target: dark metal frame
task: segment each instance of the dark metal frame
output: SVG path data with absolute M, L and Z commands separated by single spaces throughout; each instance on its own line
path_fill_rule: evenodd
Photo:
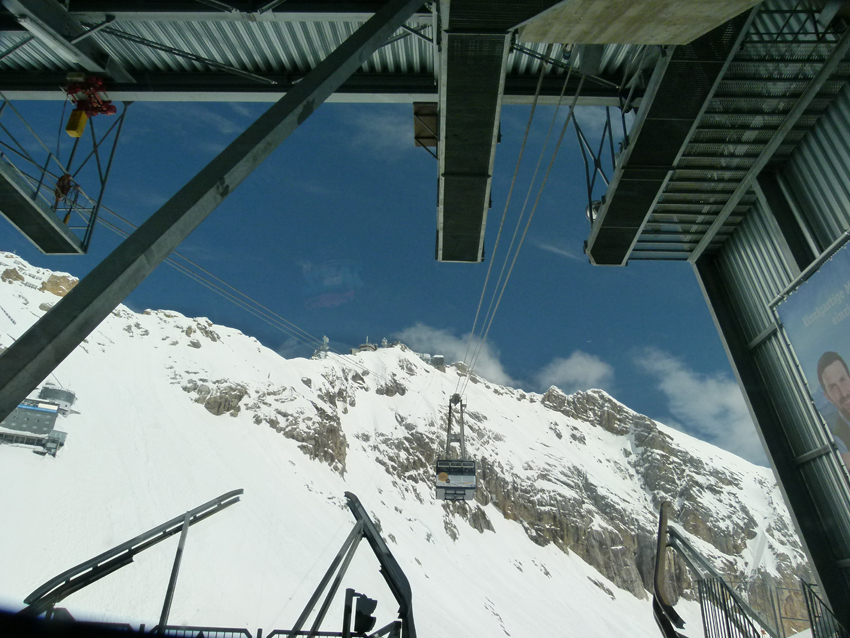
M 399 630 L 401 638 L 416 638 L 412 607 L 412 594 L 408 580 L 357 497 L 352 492 L 346 492 L 347 505 L 356 519 L 356 523 L 341 547 L 295 624 L 291 630 L 276 630 L 270 633 L 267 638 L 279 635 L 291 637 L 305 635 L 310 638 L 321 635 L 328 635 L 348 637 L 351 614 L 351 604 L 354 594 L 354 590 L 347 590 L 343 628 L 341 633 L 318 631 L 361 540 L 366 539 L 376 556 L 381 566 L 381 573 L 399 605 L 399 621 L 395 621 L 371 634 L 374 637 L 385 635 L 389 632 Z M 330 587 L 309 631 L 301 631 L 329 583 Z
M 664 501 L 660 508 L 654 586 L 653 611 L 656 622 L 665 638 L 681 638 L 674 627 L 682 628 L 684 623 L 668 600 L 663 585 L 666 574 L 666 550 L 669 546 L 676 551 L 697 579 L 702 617 L 705 634 L 717 638 L 761 638 L 756 623 L 768 633 L 771 638 L 780 638 L 778 630 L 765 621 L 723 578 L 719 572 L 674 528 L 668 526 L 669 502 Z
M 850 633 L 835 617 L 832 611 L 820 597 L 815 592 L 813 586 L 805 581 L 801 581 L 806 606 L 811 622 L 812 638 L 850 638 Z
M 179 532 L 181 537 L 167 590 L 160 622 L 161 627 L 166 624 L 175 587 L 181 558 L 187 532 L 189 527 L 238 502 L 244 490 L 238 489 L 226 493 L 205 503 L 95 557 L 65 571 L 43 584 L 25 598 L 26 607 L 18 613 L 27 616 L 35 616 L 50 612 L 56 604 L 69 595 L 97 581 L 111 573 L 133 562 L 134 556 Z
M 586 185 L 588 206 L 587 208 L 589 221 L 592 225 L 595 211 L 601 203 L 593 198 L 593 193 L 597 178 L 601 178 L 607 188 L 611 180 L 603 167 L 603 153 L 607 140 L 609 145 L 612 172 L 616 167 L 616 156 L 614 148 L 613 132 L 610 111 L 610 107 L 605 107 L 606 113 L 606 121 L 600 136 L 598 148 L 595 152 L 588 139 L 578 122 L 577 118 L 572 118 L 573 123 L 585 168 Z M 623 118 L 623 129 L 625 134 L 626 128 L 625 121 Z M 592 168 L 589 160 L 588 155 L 592 161 Z
M 776 9 L 762 10 L 762 13 L 769 13 L 787 17 L 777 31 L 772 32 L 752 30 L 745 41 L 754 43 L 775 42 L 809 42 L 813 41 L 822 42 L 837 39 L 842 34 L 838 30 L 830 28 L 835 16 L 835 12 L 830 12 L 829 18 L 825 21 L 821 18 L 827 13 L 826 9 L 819 11 L 811 0 L 799 0 L 792 9 Z M 801 18 L 799 26 L 793 33 L 785 30 L 795 17 Z M 811 31 L 803 31 L 810 25 Z

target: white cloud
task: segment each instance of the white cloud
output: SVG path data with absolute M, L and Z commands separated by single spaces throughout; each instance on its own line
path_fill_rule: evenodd
M 659 389 L 666 395 L 670 414 L 678 421 L 679 429 L 758 464 L 766 465 L 766 458 L 749 413 L 737 383 L 724 374 L 704 375 L 691 370 L 680 360 L 665 352 L 652 348 L 645 348 L 635 358 L 635 362 L 657 380 Z
M 301 341 L 292 337 L 289 337 L 277 347 L 277 354 L 286 359 L 301 358 L 305 358 L 310 357 L 315 349 L 305 344 Z
M 175 110 L 170 104 L 147 103 L 145 107 L 157 111 L 168 110 L 169 115 L 168 124 L 170 129 L 179 133 L 177 134 L 195 137 L 198 129 L 203 129 L 207 134 L 211 131 L 224 136 L 228 136 L 240 133 L 244 130 L 245 126 L 222 114 L 213 108 L 202 104 L 181 104 L 180 108 Z
M 258 118 L 261 113 L 268 109 L 268 105 L 258 105 L 252 104 L 248 105 L 236 102 L 232 102 L 227 105 L 238 115 L 244 117 Z
M 570 259 L 582 261 L 584 259 L 574 252 L 553 244 L 544 242 L 537 239 L 530 239 L 531 243 L 538 248 L 545 251 L 551 252 L 560 256 Z
M 554 385 L 566 393 L 571 393 L 592 388 L 610 388 L 613 381 L 614 371 L 612 367 L 597 357 L 578 350 L 576 350 L 567 358 L 558 357 L 554 359 L 536 375 L 536 380 L 539 387 L 544 390 Z
M 357 146 L 368 147 L 385 156 L 389 154 L 395 157 L 414 148 L 413 131 L 413 117 L 398 110 L 379 109 L 359 112 L 354 120 L 355 132 L 351 141 Z
M 438 329 L 417 322 L 416 324 L 397 333 L 396 337 L 415 351 L 430 354 L 439 354 L 444 356 L 447 363 L 463 361 L 467 352 L 469 334 L 458 337 L 446 330 Z M 494 383 L 515 387 L 520 384 L 506 372 L 499 359 L 499 353 L 490 343 L 484 343 L 474 368 L 476 374 Z M 469 359 L 476 344 L 474 342 L 470 348 Z

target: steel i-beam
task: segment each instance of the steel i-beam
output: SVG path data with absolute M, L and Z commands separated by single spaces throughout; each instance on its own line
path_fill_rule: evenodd
M 0 356 L 0 419 L 7 417 L 23 399 L 96 328 L 125 297 L 142 281 L 263 161 L 395 32 L 421 5 L 421 0 L 390 0 L 363 25 L 203 169 L 106 258 L 50 311 Z
M 1 0 L 8 11 L 15 15 L 22 26 L 45 45 L 71 65 L 82 67 L 90 72 L 105 74 L 114 81 L 125 83 L 135 83 L 134 77 L 91 38 L 85 37 L 91 33 L 56 0 Z

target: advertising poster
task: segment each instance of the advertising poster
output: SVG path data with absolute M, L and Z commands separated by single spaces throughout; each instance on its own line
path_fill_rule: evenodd
M 845 464 L 850 470 L 850 373 L 847 368 L 850 363 L 850 250 L 846 245 L 794 291 L 776 308 L 795 353 L 802 366 L 809 390 L 832 435 Z

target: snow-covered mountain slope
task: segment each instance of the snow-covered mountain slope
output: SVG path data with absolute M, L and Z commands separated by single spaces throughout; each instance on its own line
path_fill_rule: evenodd
M 756 568 L 783 582 L 805 571 L 804 559 L 770 471 L 638 415 L 600 390 L 566 396 L 555 388 L 540 396 L 473 379 L 466 392 L 467 451 L 478 461 L 480 488 L 472 504 L 446 505 L 435 500 L 432 473 L 437 450 L 445 445 L 446 408 L 461 373 L 457 366 L 435 369 L 402 345 L 322 360 L 285 359 L 238 331 L 168 311 L 133 312 L 121 305 L 56 371 L 55 380 L 77 393 L 76 413 L 60 420 L 56 428 L 68 432 L 68 441 L 56 458 L 39 456 L 22 447 L 0 444 L 0 605 L 18 609 L 27 594 L 58 573 L 226 491 L 244 487 L 243 501 L 190 529 L 171 615 L 172 624 L 291 628 L 354 523 L 342 495 L 354 491 L 377 522 L 412 586 L 417 627 L 421 636 L 563 635 L 602 636 L 657 636 L 646 591 L 653 563 L 658 502 L 672 500 L 674 518 L 706 557 L 738 577 Z M 173 538 L 142 554 L 131 564 L 63 602 L 78 617 L 124 619 L 152 623 L 158 618 L 177 541 Z M 0 346 L 6 348 L 74 284 L 69 276 L 33 267 L 14 255 L 0 252 Z M 397 607 L 367 546 L 362 544 L 343 584 L 378 599 L 378 627 L 393 620 Z M 687 636 L 701 636 L 698 605 L 683 599 L 676 607 L 688 621 Z M 687 591 L 691 580 L 677 562 L 671 584 Z M 342 600 L 332 608 L 324 627 L 338 629 Z

